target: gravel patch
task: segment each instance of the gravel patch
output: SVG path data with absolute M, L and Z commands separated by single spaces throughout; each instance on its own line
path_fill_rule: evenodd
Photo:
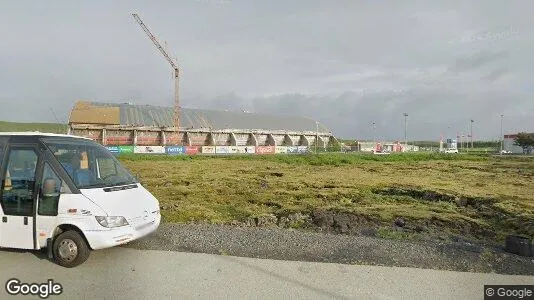
M 446 242 L 391 240 L 359 235 L 320 233 L 277 228 L 244 227 L 224 225 L 172 224 L 161 224 L 159 229 L 149 236 L 122 246 L 124 247 L 147 250 L 160 250 L 204 253 L 269 259 L 324 262 L 424 268 L 460 271 L 523 275 L 534 275 L 534 257 L 524 257 L 507 253 L 497 248 L 491 248 L 462 241 L 456 243 Z

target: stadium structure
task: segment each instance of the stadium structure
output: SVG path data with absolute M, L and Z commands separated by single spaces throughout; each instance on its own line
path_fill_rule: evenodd
M 253 113 L 184 108 L 180 110 L 181 127 L 177 130 L 173 125 L 173 108 L 147 105 L 135 105 L 128 103 L 117 104 L 82 101 L 77 101 L 74 106 L 69 117 L 68 134 L 90 138 L 104 145 L 172 146 L 170 145 L 184 146 L 313 146 L 317 142 L 316 146 L 325 148 L 337 142 L 331 131 L 322 124 L 312 119 L 303 117 L 289 117 L 273 116 Z

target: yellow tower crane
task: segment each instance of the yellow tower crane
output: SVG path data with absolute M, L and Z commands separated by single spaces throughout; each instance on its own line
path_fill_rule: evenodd
M 174 70 L 175 88 L 175 93 L 173 117 L 173 125 L 175 130 L 178 131 L 180 127 L 180 117 L 179 94 L 179 69 L 177 65 L 173 59 L 168 55 L 166 51 L 161 45 L 156 38 L 147 27 L 140 18 L 137 14 L 133 13 L 132 16 L 137 22 L 147 35 L 152 41 L 158 50 L 162 53 L 165 58 L 169 63 Z

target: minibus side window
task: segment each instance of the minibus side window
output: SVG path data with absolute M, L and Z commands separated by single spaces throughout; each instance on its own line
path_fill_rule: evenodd
M 58 212 L 58 204 L 61 194 L 72 193 L 68 187 L 65 183 L 53 170 L 48 163 L 45 163 L 43 171 L 41 186 L 39 193 L 38 214 L 46 216 L 56 216 Z
M 2 184 L 1 203 L 6 215 L 14 215 L 31 216 L 33 208 L 34 198 L 35 176 L 38 157 L 34 150 L 28 149 L 12 149 L 9 153 L 7 164 L 4 169 Z

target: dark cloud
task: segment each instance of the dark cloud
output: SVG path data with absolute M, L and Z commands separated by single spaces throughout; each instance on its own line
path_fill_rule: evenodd
M 509 71 L 507 68 L 499 68 L 497 69 L 492 71 L 487 75 L 482 77 L 482 79 L 485 79 L 489 81 L 494 81 L 500 78 L 501 77 L 506 75 Z
M 370 138 L 374 134 L 390 139 L 403 138 L 403 112 L 409 112 L 409 135 L 417 139 L 438 137 L 445 131 L 465 131 L 469 119 L 474 118 L 477 137 L 497 139 L 500 114 L 505 114 L 507 130 L 532 130 L 534 78 L 534 22 L 531 15 L 534 3 L 530 1 L 459 0 L 441 1 L 360 1 L 340 0 L 338 4 L 320 0 L 269 1 L 213 0 L 183 0 L 179 1 L 159 1 L 157 5 L 146 1 L 53 1 L 17 1 L 4 3 L 0 12 L 0 119 L 16 121 L 54 121 L 50 106 L 61 120 L 66 120 L 73 103 L 79 99 L 161 105 L 173 105 L 172 70 L 129 14 L 136 11 L 177 59 L 182 71 L 180 94 L 182 106 L 312 117 L 331 128 L 338 136 Z M 378 125 L 375 132 L 370 128 L 373 121 Z
M 460 72 L 473 70 L 490 63 L 496 61 L 503 59 L 509 56 L 509 53 L 506 51 L 497 51 L 495 52 L 486 50 L 482 50 L 478 52 L 465 57 L 461 57 L 456 59 L 454 63 L 449 69 L 450 71 L 455 72 Z

